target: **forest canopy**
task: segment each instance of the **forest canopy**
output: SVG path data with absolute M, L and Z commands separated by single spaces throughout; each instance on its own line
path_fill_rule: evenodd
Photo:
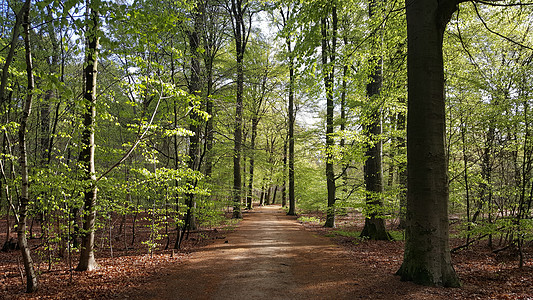
M 76 254 L 79 272 L 97 268 L 94 249 L 110 247 L 112 235 L 95 240 L 95 231 L 111 232 L 114 220 L 120 220 L 119 239 L 135 241 L 135 232 L 126 232 L 126 219 L 147 221 L 150 234 L 142 243 L 149 254 L 163 249 L 178 249 L 190 231 L 219 224 L 229 215 L 242 219 L 242 211 L 257 205 L 281 204 L 289 215 L 315 212 L 326 227 L 336 227 L 336 217 L 357 215 L 365 220 L 361 238 L 376 240 L 392 240 L 394 230 L 405 230 L 406 250 L 399 276 L 426 285 L 459 286 L 450 258 L 449 223 L 454 223 L 454 234 L 465 242 L 455 252 L 483 239 L 493 249 L 515 248 L 520 268 L 525 264 L 524 247 L 533 240 L 533 33 L 533 4 L 517 1 L 466 1 L 292 0 L 256 1 L 248 0 L 126 1 L 28 0 L 0 2 L 0 215 L 6 224 L 4 249 L 21 248 L 28 293 L 37 289 L 33 253 L 26 240 L 34 236 L 32 224 L 39 224 L 42 247 L 39 262 Z M 421 240 L 436 251 L 429 253 L 420 246 Z M 438 271 L 430 261 L 439 261 Z

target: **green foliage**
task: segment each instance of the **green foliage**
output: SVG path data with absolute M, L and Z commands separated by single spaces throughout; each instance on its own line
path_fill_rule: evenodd
M 309 223 L 320 224 L 322 221 L 321 222 L 320 218 L 312 216 L 301 216 L 296 219 L 300 222 L 305 223 Z

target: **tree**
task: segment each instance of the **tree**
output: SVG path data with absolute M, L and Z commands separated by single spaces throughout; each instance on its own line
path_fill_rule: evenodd
M 366 204 L 367 214 L 364 227 L 360 236 L 377 240 L 386 240 L 390 239 L 389 235 L 386 231 L 385 226 L 385 221 L 382 211 L 383 205 L 382 201 L 383 185 L 382 150 L 382 125 L 381 107 L 379 99 L 382 85 L 382 55 L 375 54 L 370 60 L 371 68 L 370 81 L 366 87 L 367 96 L 369 100 L 369 108 L 367 124 L 365 127 L 366 133 L 369 139 L 369 145 L 365 155 L 366 159 L 364 170 L 364 174 L 366 193 Z M 372 40 L 372 53 L 380 53 L 381 44 L 381 25 L 377 25 L 379 29 L 375 31 L 375 35 Z M 380 23 L 377 17 L 376 11 L 380 11 L 379 2 L 375 0 L 371 0 L 369 4 L 369 16 L 371 20 L 378 20 L 378 24 Z
M 295 114 L 294 110 L 295 78 L 295 68 L 292 35 L 288 23 L 295 17 L 296 7 L 294 3 L 289 3 L 285 12 L 283 8 L 280 8 L 280 12 L 282 19 L 282 30 L 287 31 L 283 33 L 285 39 L 286 49 L 289 62 L 289 74 L 288 97 L 288 126 L 288 172 L 289 190 L 288 194 L 289 200 L 289 209 L 287 213 L 289 215 L 296 215 L 295 194 L 294 159 L 294 132 Z
M 81 271 L 90 271 L 95 269 L 97 265 L 94 256 L 94 242 L 96 215 L 96 206 L 97 194 L 95 162 L 95 134 L 97 73 L 99 45 L 99 15 L 98 11 L 99 1 L 87 0 L 87 16 L 85 62 L 84 103 L 85 110 L 83 116 L 82 150 L 80 151 L 79 160 L 83 167 L 84 193 L 84 218 L 83 225 L 82 242 L 80 254 L 80 259 L 76 270 Z
M 326 176 L 328 196 L 327 199 L 327 215 L 324 227 L 335 227 L 335 210 L 336 188 L 333 157 L 334 133 L 334 95 L 335 73 L 335 65 L 338 21 L 337 10 L 337 4 L 335 0 L 331 7 L 330 13 L 328 5 L 327 17 L 322 17 L 321 22 L 322 44 L 322 73 L 325 88 L 326 100 Z M 328 18 L 331 13 L 331 20 Z
M 398 272 L 402 280 L 409 280 L 419 284 L 455 287 L 461 285 L 452 265 L 449 249 L 448 190 L 448 175 L 445 145 L 445 102 L 443 56 L 442 50 L 444 33 L 447 24 L 460 1 L 454 0 L 437 1 L 433 0 L 406 1 L 408 44 L 408 84 L 407 163 L 408 185 L 404 260 Z
M 233 210 L 233 218 L 242 218 L 241 205 L 241 192 L 242 188 L 241 167 L 242 128 L 243 118 L 243 97 L 244 79 L 243 60 L 250 31 L 246 26 L 244 19 L 245 14 L 248 13 L 250 3 L 244 2 L 241 0 L 231 0 L 231 5 L 230 10 L 232 18 L 233 31 L 235 42 L 237 68 L 236 73 L 236 91 L 235 114 L 234 144 L 233 157 L 233 199 L 234 203 Z
M 188 36 L 191 55 L 189 87 L 189 92 L 193 97 L 191 101 L 192 111 L 189 129 L 192 133 L 189 137 L 189 154 L 188 167 L 192 170 L 200 170 L 200 157 L 199 153 L 200 149 L 200 117 L 198 113 L 197 102 L 201 95 L 201 81 L 200 54 L 200 34 L 202 27 L 202 20 L 199 8 L 200 5 L 199 0 L 195 5 L 192 18 L 193 20 L 193 28 L 188 32 Z M 194 214 L 195 214 L 194 209 L 196 205 L 194 198 L 194 194 L 191 192 L 186 195 L 187 199 L 186 202 L 187 208 L 186 219 L 184 228 L 196 229 L 197 226 Z M 191 186 L 196 186 L 197 182 L 190 182 Z
M 30 36 L 30 25 L 29 16 L 31 8 L 31 0 L 26 0 L 21 10 L 23 14 L 24 41 L 26 60 L 27 86 L 27 93 L 20 123 L 19 132 L 20 155 L 21 183 L 20 205 L 17 230 L 18 244 L 22 254 L 23 261 L 26 277 L 26 292 L 31 293 L 37 291 L 38 287 L 37 279 L 26 235 L 27 226 L 27 216 L 29 203 L 30 199 L 29 190 L 28 158 L 26 140 L 28 121 L 31 114 L 34 89 L 33 65 L 32 58 Z

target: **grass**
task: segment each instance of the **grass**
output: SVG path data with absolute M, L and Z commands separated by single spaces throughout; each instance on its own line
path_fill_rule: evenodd
M 311 216 L 312 217 L 305 216 L 301 216 L 297 219 L 299 222 L 306 223 L 313 223 L 317 224 L 321 223 L 321 222 L 320 218 Z
M 346 237 L 355 238 L 359 240 L 364 240 L 364 238 L 360 238 L 361 232 L 359 231 L 339 230 L 336 230 L 324 235 L 327 237 L 334 237 L 339 236 Z M 403 231 L 388 231 L 394 241 L 399 241 L 404 240 L 404 235 Z

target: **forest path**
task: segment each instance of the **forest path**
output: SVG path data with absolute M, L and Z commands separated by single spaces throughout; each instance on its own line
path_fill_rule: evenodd
M 189 259 L 170 270 L 164 270 L 160 276 L 129 295 L 128 299 L 361 299 L 426 299 L 412 294 L 402 294 L 401 282 L 394 275 L 373 274 L 370 268 L 351 258 L 348 252 L 325 237 L 317 236 L 305 230 L 295 217 L 286 216 L 285 212 L 278 206 L 267 206 L 258 208 L 244 214 L 244 219 L 236 230 L 227 234 L 226 239 L 220 240 L 193 253 Z

